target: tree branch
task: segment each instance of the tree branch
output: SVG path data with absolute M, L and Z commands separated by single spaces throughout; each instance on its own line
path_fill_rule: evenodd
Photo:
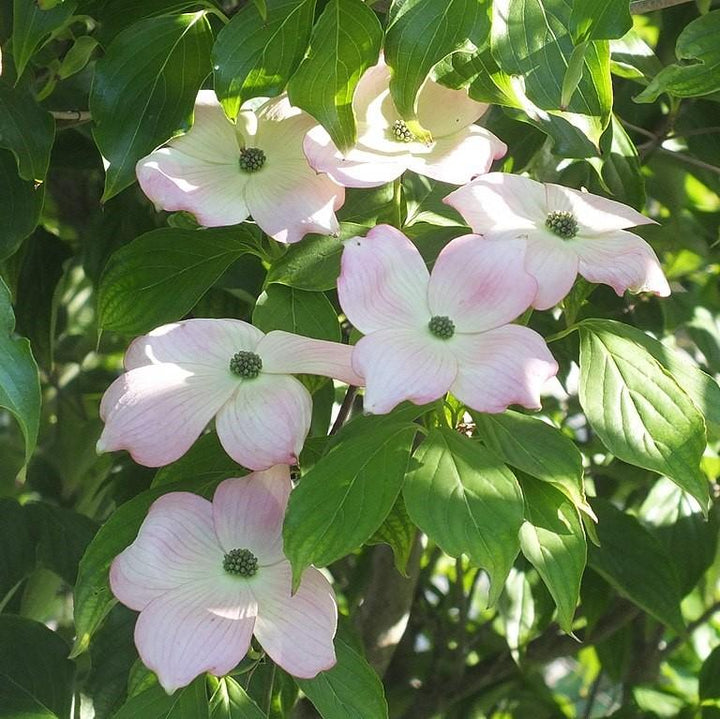
M 630 3 L 630 14 L 642 14 L 675 6 L 694 1 L 692 0 L 635 0 Z

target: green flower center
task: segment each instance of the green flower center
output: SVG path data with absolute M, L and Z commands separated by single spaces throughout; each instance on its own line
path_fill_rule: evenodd
M 435 316 L 430 319 L 428 326 L 431 333 L 440 339 L 446 340 L 451 338 L 454 334 L 455 330 L 455 326 L 452 320 L 446 316 Z
M 260 170 L 266 162 L 266 154 L 260 148 L 249 147 L 251 148 L 244 148 L 240 151 L 239 164 L 241 170 L 251 173 Z
M 413 133 L 408 128 L 406 124 L 403 120 L 396 120 L 393 124 L 391 130 L 393 138 L 399 142 L 409 143 L 417 139 Z
M 258 355 L 252 352 L 244 351 L 238 351 L 231 359 L 229 365 L 231 372 L 245 379 L 253 379 L 258 376 L 262 368 L 262 360 Z
M 256 556 L 250 550 L 242 548 L 237 548 L 224 555 L 223 564 L 223 568 L 228 574 L 249 577 L 256 575 L 258 561 Z
M 573 239 L 576 235 L 578 230 L 578 224 L 573 214 L 568 211 L 556 211 L 548 214 L 545 223 L 546 227 L 561 238 L 567 240 Z

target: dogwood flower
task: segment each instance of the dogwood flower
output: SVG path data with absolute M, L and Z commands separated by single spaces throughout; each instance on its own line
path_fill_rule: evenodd
M 514 402 L 530 408 L 540 408 L 539 392 L 544 383 L 558 371 L 556 363 L 540 335 L 526 327 L 507 324 L 528 308 L 537 290 L 536 283 L 523 268 L 523 242 L 489 243 L 472 234 L 453 239 L 439 254 L 431 275 L 417 249 L 405 235 L 387 224 L 374 227 L 367 236 L 350 238 L 344 245 L 338 289 L 340 303 L 348 319 L 365 335 L 355 346 L 351 365 L 365 380 L 365 410 L 382 415 L 405 399 L 421 405 L 451 392 L 466 405 L 482 412 L 501 412 Z
M 334 213 L 344 203 L 344 189 L 325 176 L 319 175 L 309 167 L 303 153 L 302 144 L 305 133 L 316 124 L 311 117 L 291 105 L 285 96 L 266 102 L 256 111 L 241 109 L 235 126 L 227 119 L 213 91 L 201 89 L 196 100 L 194 124 L 188 133 L 172 140 L 137 163 L 136 172 L 141 189 L 158 207 L 167 210 L 184 210 L 193 213 L 201 224 L 212 227 L 237 224 L 251 215 L 262 230 L 280 242 L 291 243 L 299 241 L 306 233 L 336 234 L 340 229 Z
M 537 281 L 538 292 L 533 302 L 533 307 L 543 310 L 553 306 L 568 294 L 578 273 L 591 282 L 607 284 L 620 296 L 628 289 L 634 292 L 649 291 L 661 296 L 668 296 L 670 290 L 656 255 L 648 243 L 624 228 L 655 222 L 631 208 L 618 202 L 553 184 L 543 184 L 527 178 L 505 173 L 489 173 L 449 194 L 443 201 L 458 210 L 474 231 L 482 234 L 489 240 L 525 239 L 527 243 L 525 267 Z
M 291 568 L 283 553 L 282 525 L 291 485 L 288 467 L 282 465 L 241 478 L 226 479 L 217 488 L 212 502 L 189 492 L 171 492 L 154 501 L 133 543 L 112 561 L 109 586 L 120 602 L 140 613 L 135 628 L 135 643 L 143 663 L 157 674 L 160 683 L 169 694 L 206 671 L 219 676 L 229 673 L 247 653 L 253 633 L 266 653 L 278 664 L 296 677 L 311 678 L 336 664 L 333 642 L 337 624 L 337 611 L 333 591 L 325 577 L 315 568 L 307 568 L 297 592 L 291 596 Z
M 113 382 L 102 398 L 99 413 L 106 424 L 97 445 L 98 452 L 126 449 L 139 464 L 155 467 L 172 463 L 187 451 L 213 417 L 220 442 L 231 457 L 249 469 L 264 470 L 275 464 L 294 464 L 310 427 L 312 408 L 311 395 L 292 373 L 307 373 L 333 377 L 352 384 L 362 382 L 350 366 L 351 346 L 308 338 L 281 331 L 262 332 L 246 322 L 230 319 L 191 319 L 160 327 L 132 342 L 125 356 L 126 373 Z
M 389 91 L 390 71 L 382 58 L 379 63 L 366 71 L 357 85 L 353 99 L 353 108 L 357 119 L 358 139 L 354 148 L 344 155 L 337 148 L 326 131 L 319 125 L 308 132 L 303 146 L 309 162 L 317 171 L 326 173 L 337 182 L 348 187 L 373 187 L 392 181 L 409 169 L 417 173 L 447 183 L 463 185 L 477 175 L 488 171 L 492 162 L 505 154 L 508 147 L 489 131 L 473 124 L 489 107 L 469 98 L 465 90 L 451 90 L 427 78 L 418 95 L 417 113 L 420 124 L 432 134 L 432 142 L 421 142 L 405 124 L 395 107 Z

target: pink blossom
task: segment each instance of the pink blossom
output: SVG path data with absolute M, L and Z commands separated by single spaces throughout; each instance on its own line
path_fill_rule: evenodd
M 449 194 L 443 201 L 459 211 L 475 232 L 484 234 L 487 240 L 525 239 L 527 243 L 526 268 L 538 283 L 538 292 L 532 304 L 538 309 L 549 309 L 568 294 L 578 273 L 591 282 L 609 284 L 620 296 L 628 289 L 634 292 L 649 291 L 661 296 L 668 296 L 670 290 L 654 251 L 643 239 L 629 232 L 625 228 L 655 222 L 625 205 L 585 192 L 581 192 L 554 184 L 544 184 L 520 176 L 501 173 L 489 173 Z
M 213 91 L 203 90 L 197 96 L 194 125 L 187 134 L 173 139 L 138 162 L 136 172 L 142 190 L 160 208 L 167 210 L 185 210 L 193 213 L 201 224 L 211 227 L 238 224 L 251 215 L 262 230 L 280 242 L 295 243 L 307 233 L 335 234 L 340 230 L 334 212 L 344 203 L 344 189 L 324 175 L 319 175 L 309 167 L 302 150 L 303 136 L 316 123 L 310 116 L 291 106 L 285 96 L 266 102 L 255 112 L 246 108 L 241 109 L 235 125 L 228 121 Z
M 462 184 L 487 171 L 494 160 L 503 156 L 508 148 L 488 130 L 473 124 L 489 107 L 470 99 L 465 91 L 448 89 L 429 79 L 422 85 L 417 102 L 418 123 L 433 136 L 430 143 L 419 141 L 408 128 L 396 109 L 389 92 L 390 70 L 382 60 L 366 71 L 358 83 L 353 99 L 353 108 L 357 118 L 358 138 L 355 147 L 343 155 L 334 144 L 326 131 L 320 125 L 309 131 L 304 144 L 305 152 L 311 165 L 317 170 L 326 173 L 340 184 L 349 187 L 374 187 L 394 180 L 407 169 L 446 183 Z
M 109 582 L 113 593 L 124 605 L 141 612 L 135 628 L 135 642 L 143 663 L 157 674 L 160 683 L 169 694 L 206 671 L 219 676 L 229 673 L 247 653 L 253 633 L 267 654 L 278 664 L 294 676 L 310 678 L 336 664 L 333 641 L 337 623 L 337 610 L 330 584 L 316 568 L 307 568 L 297 593 L 291 596 L 291 568 L 283 553 L 282 525 L 291 485 L 288 467 L 282 465 L 241 478 L 226 479 L 218 486 L 212 502 L 188 492 L 171 492 L 154 501 L 135 541 L 112 561 Z
M 453 239 L 441 252 L 430 275 L 418 250 L 403 234 L 389 225 L 378 225 L 365 236 L 346 240 L 338 289 L 340 302 L 349 320 L 365 335 L 356 345 L 352 357 L 353 369 L 366 380 L 365 409 L 372 413 L 385 414 L 404 399 L 421 405 L 451 392 L 466 405 L 482 412 L 501 412 L 514 402 L 533 409 L 540 406 L 539 394 L 544 382 L 556 373 L 557 365 L 540 335 L 525 327 L 508 323 L 528 308 L 536 292 L 536 283 L 523 268 L 523 242 L 489 243 L 472 234 Z
M 187 451 L 213 417 L 220 442 L 231 457 L 249 469 L 264 470 L 275 464 L 292 464 L 296 461 L 310 426 L 312 407 L 311 395 L 292 374 L 307 373 L 333 377 L 352 384 L 362 382 L 350 366 L 351 346 L 303 337 L 282 331 L 262 332 L 246 322 L 230 319 L 192 319 L 163 326 L 133 341 L 125 356 L 126 372 L 109 387 L 101 402 L 100 415 L 106 424 L 97 446 L 99 452 L 126 449 L 138 463 L 148 466 L 163 466 L 176 460 Z

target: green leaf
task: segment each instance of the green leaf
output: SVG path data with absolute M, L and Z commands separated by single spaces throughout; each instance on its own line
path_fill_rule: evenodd
M 190 230 L 175 228 L 163 228 L 146 233 L 118 250 L 110 257 L 100 281 L 98 296 L 99 323 L 102 328 L 129 334 L 140 334 L 162 324 L 182 318 L 235 260 L 254 247 L 254 235 L 248 227 L 240 226 L 227 229 L 212 229 Z
M 70 719 L 75 667 L 67 658 L 68 646 L 60 636 L 42 624 L 22 617 L 5 614 L 0 617 L 0 716 L 4 719 L 15 719 L 56 717 L 60 719 Z M 32 711 L 29 715 L 24 711 Z
M 50 157 L 50 153 L 54 138 L 54 121 L 51 115 L 37 104 L 31 95 L 0 80 L 0 147 L 8 149 L 14 154 L 18 164 L 18 171 L 21 179 L 43 181 L 45 177 Z
M 703 508 L 707 509 L 709 498 L 707 481 L 698 466 L 706 445 L 703 417 L 683 389 L 643 345 L 632 337 L 633 333 L 621 325 L 592 319 L 580 324 L 580 375 L 579 400 L 592 427 L 608 450 L 624 461 L 666 475 L 697 499 Z
M 575 40 L 604 40 L 620 38 L 632 28 L 632 20 L 629 0 L 605 0 L 601 2 L 594 0 L 572 0 L 572 10 L 570 18 L 570 30 Z
M 388 719 L 388 709 L 381 681 L 365 659 L 357 651 L 338 636 L 335 640 L 337 663 L 332 669 L 322 672 L 313 679 L 296 679 L 296 683 L 315 706 L 324 719 Z
M 12 50 L 18 78 L 22 76 L 29 60 L 36 51 L 50 40 L 53 34 L 65 26 L 72 16 L 77 6 L 77 2 L 67 1 L 55 8 L 48 10 L 43 10 L 39 8 L 37 3 L 30 0 L 13 0 L 13 21 Z
M 394 4 L 392 20 L 386 32 L 385 47 L 385 59 L 392 70 L 390 89 L 396 109 L 404 120 L 416 120 L 416 98 L 419 90 L 433 66 L 451 53 L 465 47 L 477 24 L 483 20 L 481 6 L 476 0 L 447 0 L 443 2 L 425 2 L 421 0 L 405 0 Z
M 293 566 L 293 582 L 296 587 L 305 568 L 311 564 L 324 566 L 355 550 L 370 538 L 383 522 L 393 506 L 401 489 L 417 427 L 404 421 L 399 423 L 395 418 L 362 417 L 353 421 L 339 433 L 333 446 L 304 476 L 290 496 L 283 529 L 285 554 Z
M 271 284 L 258 298 L 252 317 L 252 323 L 262 331 L 281 330 L 312 338 L 339 342 L 342 338 L 337 313 L 325 295 L 321 293 L 304 291 L 278 284 Z
M 395 503 L 383 523 L 367 541 L 366 544 L 386 544 L 391 547 L 394 556 L 395 566 L 398 572 L 407 577 L 407 567 L 416 537 L 417 529 L 408 515 L 402 495 L 399 495 Z
M 262 17 L 256 6 L 249 4 L 242 7 L 219 33 L 212 52 L 216 94 L 230 119 L 235 119 L 243 102 L 254 97 L 273 97 L 281 93 L 304 57 L 310 38 L 313 23 L 315 0 L 267 0 L 266 17 Z
M 218 684 L 210 700 L 210 719 L 266 719 L 266 715 L 248 695 L 242 687 L 231 677 L 227 676 L 219 679 Z
M 81 71 L 88 63 L 93 52 L 98 45 L 98 41 L 95 38 L 88 35 L 80 35 L 75 41 L 64 57 L 58 71 L 58 75 L 60 79 L 65 79 Z
M 171 137 L 189 129 L 196 95 L 204 79 L 211 70 L 210 53 L 213 40 L 211 29 L 204 12 L 172 15 L 142 20 L 119 34 L 112 42 L 105 56 L 97 62 L 90 97 L 90 109 L 94 122 L 93 136 L 99 149 L 108 162 L 103 202 L 134 182 L 136 162 Z
M 701 701 L 712 700 L 720 700 L 720 646 L 718 646 L 708 655 L 703 664 L 699 674 L 699 682 L 698 693 Z
M 445 428 L 432 431 L 415 453 L 403 490 L 408 513 L 413 521 L 450 556 L 457 557 L 464 553 L 476 564 L 487 571 L 491 582 L 490 605 L 496 601 L 520 547 L 518 533 L 523 521 L 524 504 L 521 489 L 515 477 L 502 462 L 480 444 Z
M 700 17 L 687 25 L 678 36 L 675 52 L 682 64 L 673 64 L 662 69 L 653 79 L 645 90 L 635 98 L 636 102 L 653 102 L 661 93 L 666 92 L 676 97 L 696 97 L 710 94 L 720 89 L 720 45 L 717 41 L 720 30 L 720 10 L 715 10 Z
M 209 709 L 205 687 L 205 678 L 203 674 L 187 686 L 169 696 L 160 685 L 155 685 L 130 698 L 113 717 L 113 719 L 148 719 L 152 718 L 171 719 L 209 719 Z
M 337 147 L 344 153 L 356 143 L 357 131 L 352 105 L 353 93 L 360 77 L 367 68 L 377 62 L 382 38 L 382 30 L 379 21 L 371 9 L 362 0 L 330 0 L 323 11 L 313 31 L 308 54 L 288 84 L 288 94 L 292 103 L 306 111 L 325 127 Z
M 22 580 L 32 572 L 35 567 L 35 543 L 30 531 L 27 515 L 23 508 L 17 501 L 7 498 L 0 498 L 0 610 L 3 607 L 10 594 Z
M 548 588 L 558 608 L 558 623 L 564 632 L 571 632 L 574 614 L 579 596 L 581 580 L 586 563 L 587 547 L 582 523 L 575 507 L 562 493 L 549 484 L 530 478 L 520 479 L 525 501 L 525 521 L 520 530 L 521 551 L 538 572 Z
M 593 517 L 592 509 L 586 500 L 583 483 L 582 455 L 572 440 L 555 427 L 539 419 L 507 409 L 503 414 L 472 413 L 477 429 L 477 434 L 484 444 L 501 458 L 506 463 L 536 478 L 554 485 L 559 490 L 580 510 Z
M 681 635 L 684 631 L 684 624 L 680 609 L 680 591 L 677 576 L 670 558 L 662 544 L 641 525 L 637 519 L 620 511 L 607 501 L 593 500 L 593 506 L 599 519 L 597 529 L 601 546 L 589 545 L 588 564 L 619 592 L 643 610 Z
M 28 340 L 13 336 L 15 323 L 10 292 L 0 277 L 0 408 L 8 409 L 20 425 L 25 441 L 25 458 L 26 464 L 35 449 L 38 433 L 41 402 L 40 384 L 37 366 L 33 357 Z

